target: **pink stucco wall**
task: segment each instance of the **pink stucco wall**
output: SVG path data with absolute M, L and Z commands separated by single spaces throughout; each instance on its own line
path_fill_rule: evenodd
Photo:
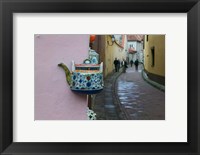
M 71 71 L 71 60 L 73 60 L 77 63 L 82 63 L 88 56 L 89 39 L 89 35 L 64 35 L 66 34 L 57 35 L 53 34 L 49 35 L 45 35 L 41 34 L 39 35 L 34 35 L 35 39 L 34 46 L 35 46 L 34 53 L 34 62 L 35 94 L 34 93 L 35 98 L 34 103 L 35 101 L 35 120 L 78 120 L 87 119 L 86 112 L 87 103 L 87 99 L 86 95 L 78 94 L 71 91 L 66 81 L 65 72 L 57 65 L 62 62 L 66 64 Z

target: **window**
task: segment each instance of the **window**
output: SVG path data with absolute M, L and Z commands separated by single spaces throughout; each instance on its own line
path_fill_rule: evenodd
M 148 43 L 148 39 L 149 35 L 146 35 L 146 40 Z
M 151 54 L 152 62 L 151 66 L 154 67 L 155 63 L 155 49 L 154 45 L 151 49 Z

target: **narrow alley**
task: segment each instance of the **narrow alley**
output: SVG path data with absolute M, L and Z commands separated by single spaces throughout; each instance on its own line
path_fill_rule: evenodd
M 165 93 L 158 89 L 148 83 L 143 79 L 142 74 L 143 65 L 139 65 L 138 71 L 136 71 L 134 66 L 132 67 L 129 66 L 126 71 L 126 73 L 122 73 L 122 69 L 120 72 L 114 73 L 106 78 L 104 82 L 105 87 L 103 91 L 95 96 L 94 101 L 93 109 L 97 115 L 97 120 L 161 120 L 165 119 Z
M 165 71 L 165 34 L 77 34 L 38 34 L 34 36 L 35 56 L 34 60 L 35 82 L 34 88 L 35 88 L 34 107 L 35 105 L 34 116 L 35 120 L 165 120 Z

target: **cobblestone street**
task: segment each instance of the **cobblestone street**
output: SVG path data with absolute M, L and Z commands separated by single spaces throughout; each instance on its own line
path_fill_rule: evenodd
M 127 120 L 125 119 L 132 120 L 161 120 L 165 119 L 165 93 L 159 90 L 143 80 L 141 72 L 142 70 L 142 65 L 140 65 L 138 71 L 136 71 L 134 66 L 127 69 L 126 73 L 117 72 L 107 77 L 104 82 L 104 90 L 100 93 L 95 96 L 94 101 L 93 109 L 97 115 L 97 119 L 102 120 Z

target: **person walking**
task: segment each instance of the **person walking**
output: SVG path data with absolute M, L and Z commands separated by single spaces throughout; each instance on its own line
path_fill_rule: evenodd
M 126 71 L 126 68 L 128 68 L 127 63 L 125 60 L 126 59 L 123 59 L 122 64 L 123 69 L 123 73 L 127 72 Z
M 133 60 L 130 61 L 131 66 L 131 68 L 133 64 Z
M 139 62 L 137 58 L 134 64 L 135 64 L 135 68 L 137 72 L 138 70 L 138 68 Z
M 120 69 L 120 63 L 121 65 L 120 59 L 118 59 L 118 72 Z
M 115 72 L 118 72 L 118 66 L 119 60 L 118 62 L 117 58 L 115 58 L 114 63 L 113 61 L 115 68 Z

